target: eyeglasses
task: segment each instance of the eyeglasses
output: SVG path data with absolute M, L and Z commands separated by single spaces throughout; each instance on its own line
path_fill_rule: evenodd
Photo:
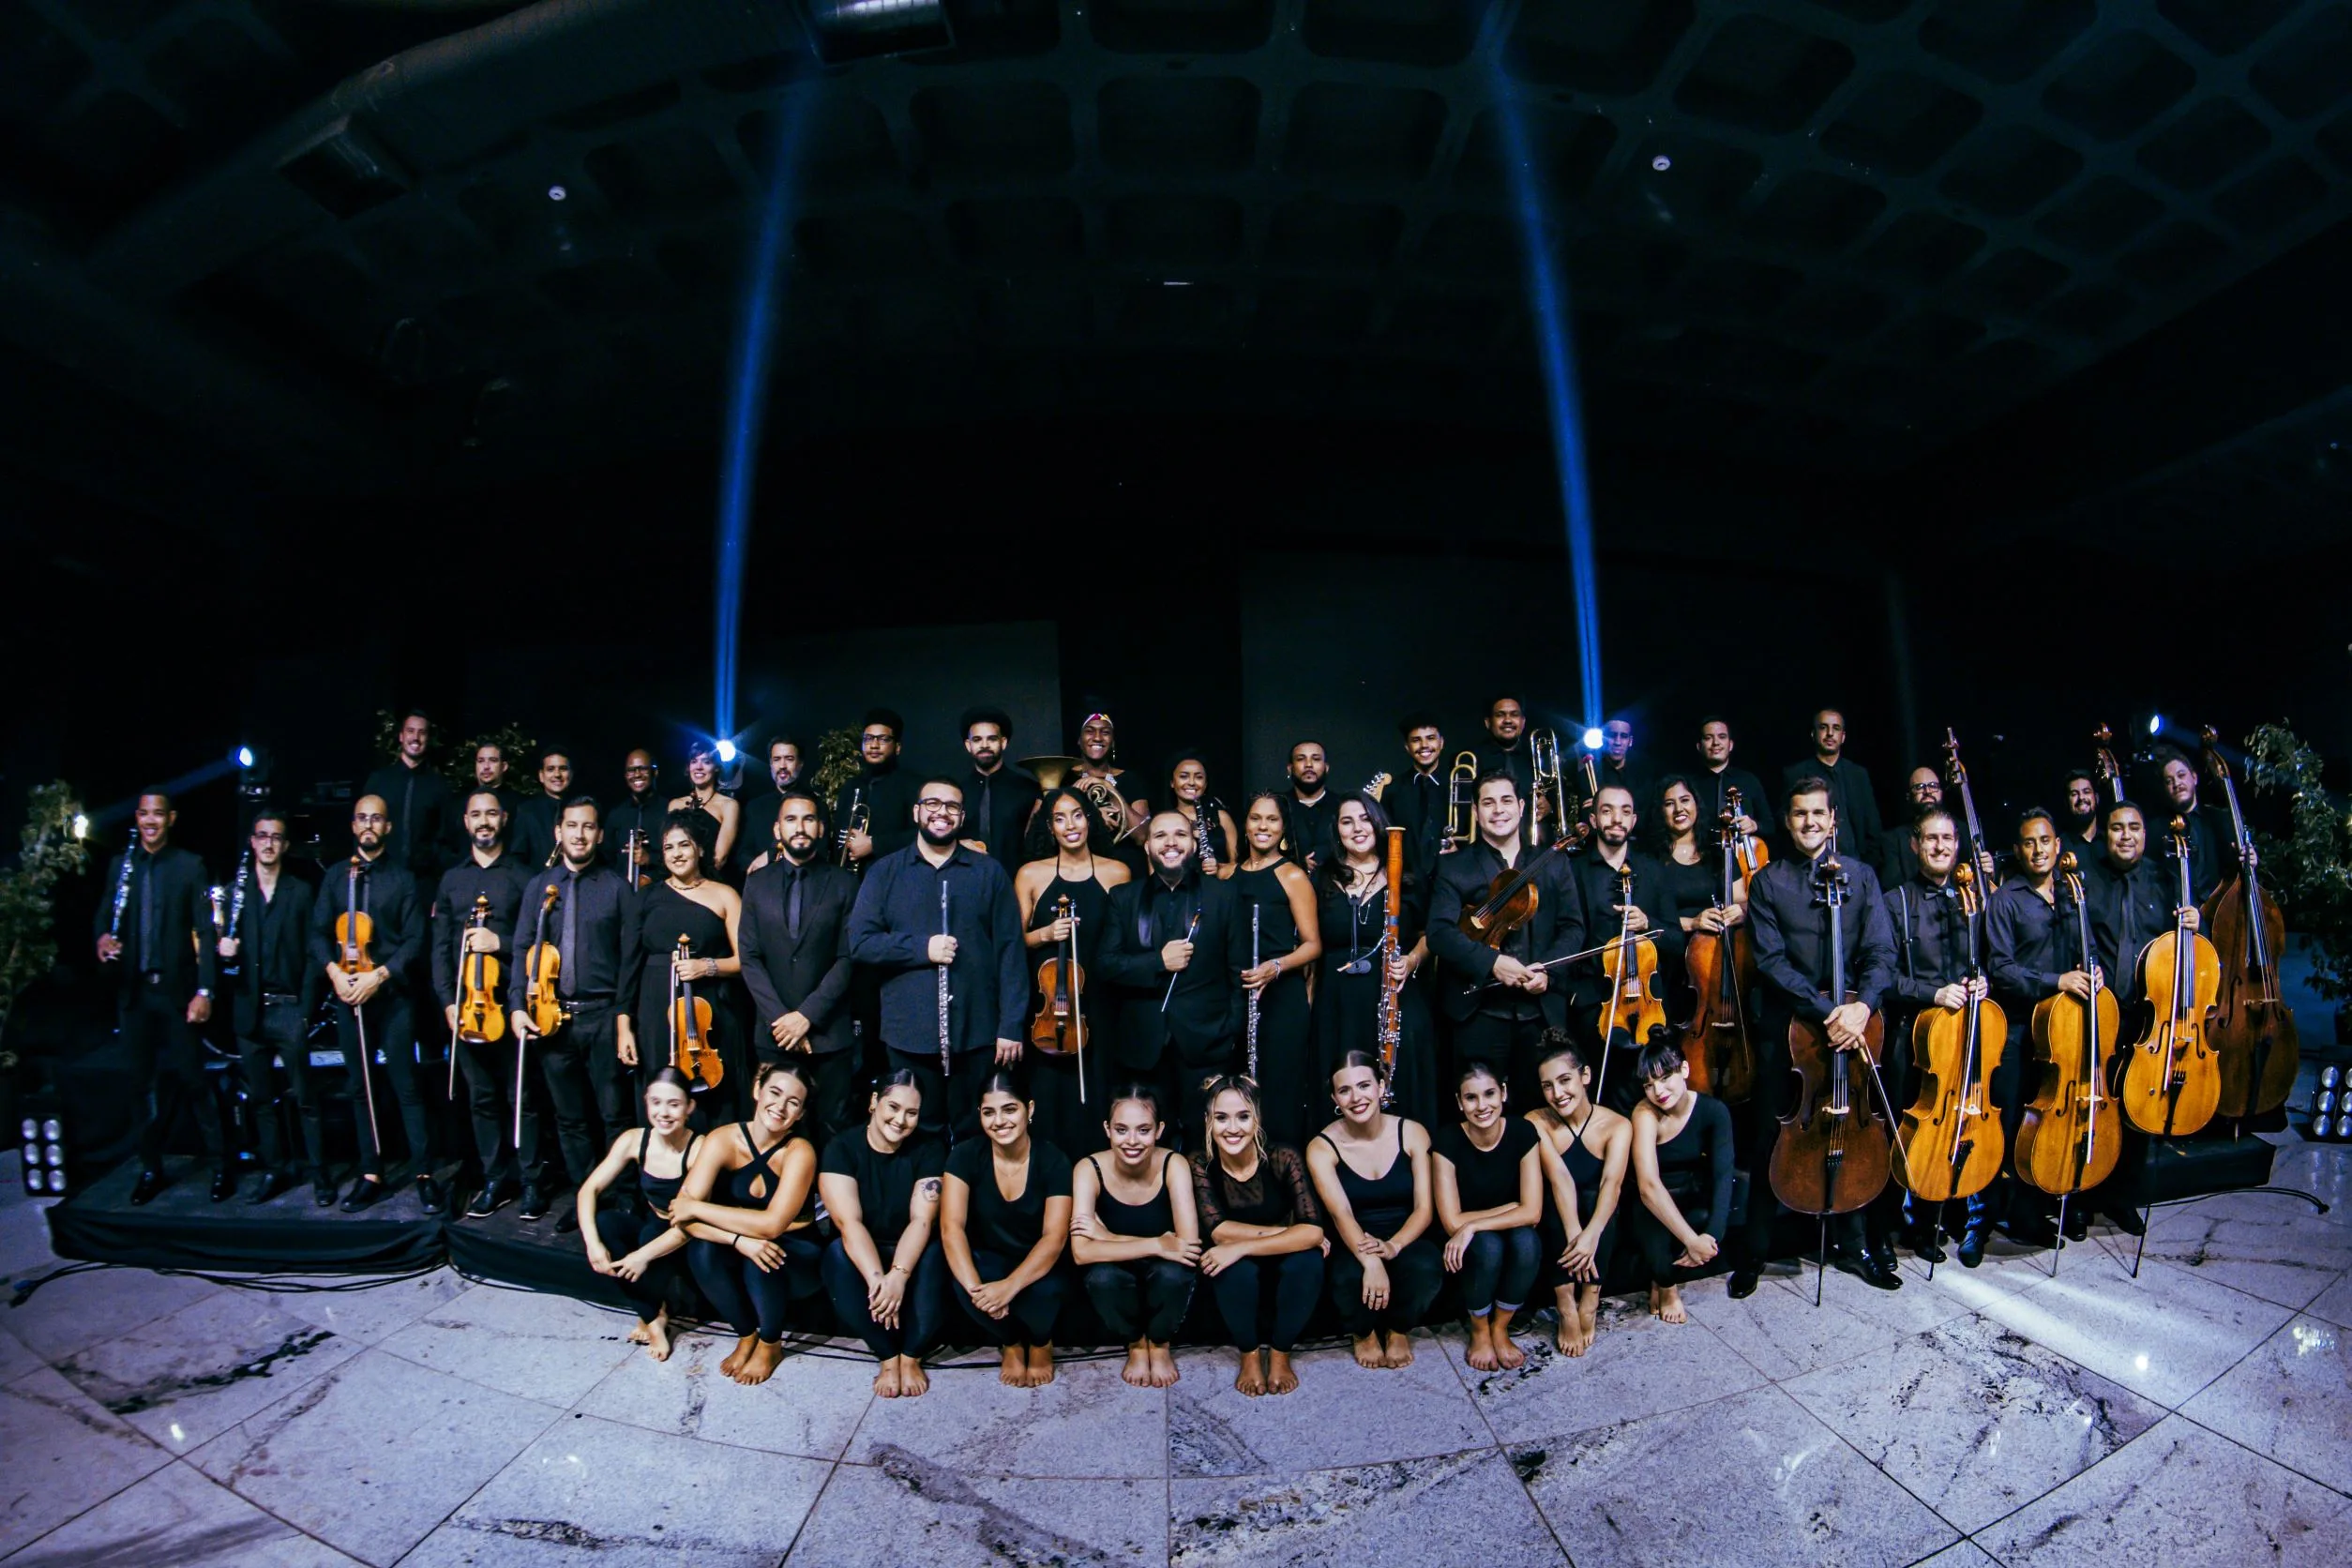
M 883 730 L 864 732 L 860 738 L 861 745 L 867 745 L 893 742 L 897 738 L 891 731 Z
M 966 807 L 959 802 L 937 799 L 924 799 L 917 802 L 916 810 L 928 815 L 962 815 Z
M 269 842 L 284 843 L 290 841 L 290 836 L 283 833 L 271 833 L 256 831 L 250 837 L 252 841 L 257 843 Z
M 652 764 L 628 764 L 624 768 L 625 775 L 646 774 L 652 773 L 654 769 Z

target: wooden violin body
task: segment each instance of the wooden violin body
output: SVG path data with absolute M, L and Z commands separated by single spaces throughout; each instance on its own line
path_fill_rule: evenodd
M 2251 842 L 2227 763 L 2219 751 L 2219 735 L 2209 726 L 2203 731 L 2208 772 L 2223 785 L 2239 851 L 2239 870 L 2214 893 L 2202 909 L 2203 922 L 2221 961 L 2221 978 L 2211 1032 L 2222 1072 L 2218 1113 L 2233 1119 L 2268 1114 L 2283 1107 L 2293 1089 L 2299 1065 L 2299 1041 L 2292 1010 L 2284 1003 L 2275 963 L 2284 941 L 2283 914 L 2265 894 L 2249 852 Z
M 2119 1158 L 2121 1123 L 2107 1090 L 2108 1069 L 2119 1026 L 2119 1008 L 2114 996 L 2103 984 L 2083 999 L 2060 993 L 2039 1002 L 2029 1020 L 2037 1077 L 2015 1139 L 2014 1168 L 2020 1179 L 2050 1196 L 2065 1196 L 2100 1184 L 2112 1173 Z M 2094 974 L 2095 960 L 2078 864 L 2071 852 L 2061 854 L 2057 871 L 2071 898 L 2077 927 L 2077 970 Z
M 1746 1000 L 1754 988 L 1755 971 L 1751 936 L 1744 922 L 1719 932 L 1694 928 L 1685 944 L 1684 970 L 1693 993 L 1688 1023 L 1682 1032 L 1681 1044 L 1693 1088 L 1732 1104 L 1745 1102 L 1754 1093 L 1757 1068 L 1756 1047 Z M 1736 786 L 1728 789 L 1718 835 L 1723 865 L 1714 907 L 1727 912 L 1735 907 L 1734 879 L 1744 884 L 1747 873 L 1736 822 L 1741 814 Z
M 2175 857 L 2180 868 L 2180 891 L 2175 927 L 2153 938 L 2139 958 L 2147 1018 L 2140 1034 L 2125 1053 L 2119 1093 L 2122 1111 L 2133 1125 L 2153 1136 L 2183 1137 L 2202 1129 L 2219 1108 L 2222 1072 L 2208 1029 L 2220 987 L 2220 960 L 2211 941 L 2188 927 L 2187 915 L 2192 907 L 2185 821 L 2176 818 L 2171 825 Z
M 372 916 L 357 908 L 358 862 L 354 859 L 351 868 L 346 911 L 335 916 L 334 930 L 338 967 L 346 974 L 359 974 L 372 972 L 379 968 L 370 951 L 373 935 Z
M 1865 1054 L 1874 1065 L 1883 1054 L 1883 1020 L 1874 1013 L 1858 1049 L 1842 1051 L 1832 1047 L 1824 1024 L 1798 1018 L 1789 1023 L 1790 1072 L 1797 1081 L 1790 1110 L 1784 1115 L 1769 1166 L 1773 1194 L 1789 1209 L 1813 1214 L 1851 1214 L 1871 1202 L 1884 1188 L 1892 1174 L 1892 1137 L 1884 1113 L 1871 1103 L 1866 1070 L 1855 1059 Z
M 1620 940 L 1601 955 L 1602 972 L 1609 989 L 1609 999 L 1603 1006 L 1599 1023 L 1599 1039 L 1606 1044 L 1619 1030 L 1626 1033 L 1637 1049 L 1651 1042 L 1651 1030 L 1666 1028 L 1666 1013 L 1657 989 L 1655 942 L 1633 941 L 1629 916 L 1621 922 Z M 1619 872 L 1619 899 L 1626 912 L 1634 908 L 1630 867 Z
M 504 1038 L 507 1028 L 506 1015 L 500 999 L 501 964 L 493 955 L 469 948 L 462 955 L 459 978 L 458 1030 L 460 1039 L 475 1044 L 493 1043 Z M 488 896 L 478 896 L 469 920 L 469 931 L 486 929 L 490 912 Z
M 1477 904 L 1465 909 L 1457 921 L 1457 928 L 1470 940 L 1499 950 L 1514 932 L 1532 918 L 1540 905 L 1537 876 L 1546 855 L 1569 852 L 1583 843 L 1590 833 L 1590 823 L 1579 823 L 1542 851 L 1524 853 L 1521 865 L 1500 871 L 1490 882 L 1486 896 Z
M 548 918 L 559 897 L 557 885 L 550 882 L 546 888 L 537 917 L 534 942 L 524 957 L 526 986 L 526 1011 L 534 1031 L 542 1035 L 551 1035 L 563 1027 L 568 1014 L 560 996 L 560 948 L 546 939 Z
M 1900 1120 L 1895 1177 L 1912 1195 L 1933 1203 L 1982 1193 L 2000 1171 L 2007 1145 L 1998 1111 L 1990 1096 L 1989 1079 L 2002 1059 L 2007 1036 L 2006 1016 L 1994 1001 L 1972 997 L 1959 1008 L 1929 1007 L 1913 1023 L 1913 1060 L 1921 1074 L 1920 1092 Z M 1982 979 L 1976 923 L 1982 910 L 1973 867 L 1964 863 L 1953 868 L 1968 933 L 1968 972 L 1971 983 Z
M 671 1028 L 674 1065 L 701 1089 L 716 1088 L 724 1078 L 724 1064 L 711 1035 L 713 1018 L 711 1003 L 694 993 L 692 983 L 679 976 L 674 981 L 676 994 L 671 1005 Z M 673 976 L 678 974 L 677 965 L 692 958 L 688 941 L 683 934 L 678 940 L 673 956 Z
M 1076 958 L 1075 927 L 1070 939 L 1037 967 L 1038 1007 L 1029 1028 L 1029 1046 L 1046 1055 L 1063 1056 L 1077 1053 L 1086 1043 L 1080 999 L 1085 979 L 1082 967 Z M 1058 919 L 1072 919 L 1070 901 L 1065 894 L 1057 899 L 1056 912 Z

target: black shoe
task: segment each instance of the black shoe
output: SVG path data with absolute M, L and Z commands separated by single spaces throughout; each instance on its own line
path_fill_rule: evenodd
M 536 1184 L 525 1183 L 521 1187 L 518 1217 L 527 1223 L 535 1223 L 544 1217 L 550 1206 L 549 1198 Z
M 1864 1248 L 1857 1252 L 1834 1252 L 1832 1259 L 1832 1265 L 1841 1271 L 1852 1274 L 1874 1288 L 1892 1291 L 1901 1288 L 1899 1273 L 1888 1254 Z
M 556 1233 L 567 1235 L 575 1233 L 580 1229 L 580 1225 L 576 1204 L 566 1204 L 557 1216 L 554 1228 Z
M 2088 1215 L 2082 1206 L 2070 1206 L 2065 1217 L 2064 1231 L 2067 1241 L 2079 1243 L 2087 1240 Z
M 323 1172 L 313 1176 L 313 1196 L 315 1204 L 318 1208 L 324 1209 L 335 1207 L 339 1194 L 338 1184 Z
M 263 1171 L 246 1201 L 249 1206 L 265 1205 L 293 1184 L 289 1179 L 274 1171 Z
M 225 1202 L 235 1194 L 239 1184 L 234 1166 L 223 1165 L 216 1170 L 210 1185 L 210 1200 L 215 1203 Z
M 129 1196 L 129 1202 L 134 1206 L 143 1206 L 150 1202 L 165 1185 L 165 1177 L 159 1169 L 146 1169 L 140 1173 Z
M 1924 1261 L 1936 1264 L 1943 1261 L 1947 1256 L 1940 1240 L 1938 1227 L 1932 1222 L 1913 1229 L 1906 1239 L 1915 1256 Z
M 1727 1295 L 1734 1300 L 1744 1299 L 1754 1294 L 1758 1286 L 1759 1274 L 1755 1270 L 1736 1269 L 1730 1273 L 1727 1282 Z
M 1988 1226 L 1982 1221 L 1972 1220 L 1968 1226 L 1958 1244 L 1957 1255 L 1960 1261 L 1966 1268 L 1974 1269 L 1982 1264 L 1987 1239 Z
M 427 1215 L 437 1215 L 444 1212 L 445 1205 L 445 1194 L 439 1183 L 429 1173 L 419 1173 L 415 1179 L 415 1185 L 420 1206 Z
M 355 1177 L 340 1206 L 342 1212 L 348 1214 L 359 1213 L 371 1206 L 386 1196 L 385 1184 L 380 1180 L 372 1180 L 364 1175 Z
M 2139 1211 L 2131 1207 L 2119 1206 L 2105 1210 L 2106 1217 L 2126 1235 L 2136 1237 L 2146 1234 L 2147 1226 Z
M 487 1184 L 476 1193 L 464 1212 L 465 1217 L 477 1219 L 490 1217 L 501 1207 L 515 1197 L 518 1189 L 517 1184 L 513 1180 L 508 1179 Z

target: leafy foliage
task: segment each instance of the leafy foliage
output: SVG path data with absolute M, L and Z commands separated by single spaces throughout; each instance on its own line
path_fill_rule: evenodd
M 815 790 L 821 801 L 829 807 L 842 790 L 856 777 L 862 765 L 860 747 L 861 727 L 843 726 L 822 732 L 819 742 L 819 758 L 814 776 Z
M 535 771 L 535 736 L 511 720 L 470 737 L 439 763 L 444 776 L 461 798 L 475 787 L 474 761 L 481 746 L 498 745 L 508 767 L 507 786 L 530 794 L 529 783 Z
M 50 973 L 57 958 L 52 891 L 60 876 L 83 871 L 89 860 L 87 845 L 73 834 L 73 824 L 82 808 L 68 785 L 59 780 L 31 790 L 18 866 L 0 871 L 0 1038 L 4 1035 L 17 998 L 28 986 Z M 14 1066 L 13 1053 L 0 1052 L 0 1070 Z
M 2282 723 L 2260 726 L 2247 738 L 2246 779 L 2256 790 L 2281 790 L 2289 795 L 2290 831 L 2284 839 L 2258 834 L 2264 886 L 2274 895 L 2292 929 L 2311 940 L 2316 950 L 2314 989 L 2335 1001 L 2352 997 L 2352 814 L 2323 789 L 2321 756 Z

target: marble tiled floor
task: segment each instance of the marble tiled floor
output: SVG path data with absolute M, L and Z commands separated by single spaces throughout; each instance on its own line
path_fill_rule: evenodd
M 23 1564 L 544 1564 L 1245 1563 L 1910 1564 L 2344 1563 L 2352 1552 L 2352 1206 L 2319 1216 L 2289 1199 L 2239 1195 L 2161 1214 L 2139 1281 L 2126 1276 L 2130 1239 L 2098 1230 L 2050 1276 L 2045 1255 L 1998 1253 L 1978 1272 L 1949 1265 L 1886 1296 L 1833 1274 L 1817 1311 L 1808 1278 L 1782 1274 L 1739 1304 L 1715 1281 L 1693 1291 L 1691 1325 L 1672 1329 L 1617 1301 L 1592 1354 L 1571 1362 L 1530 1333 L 1526 1368 L 1485 1376 L 1464 1365 L 1456 1335 L 1426 1336 L 1410 1370 L 1369 1375 L 1336 1349 L 1305 1354 L 1296 1395 L 1248 1401 L 1231 1391 L 1229 1356 L 1195 1351 L 1170 1392 L 1127 1389 L 1113 1361 L 1074 1362 L 1042 1393 L 1004 1390 L 989 1366 L 944 1367 L 922 1401 L 876 1401 L 866 1364 L 826 1346 L 792 1358 L 769 1387 L 745 1391 L 716 1373 L 724 1346 L 695 1336 L 659 1366 L 624 1342 L 627 1321 L 592 1307 L 437 1275 L 363 1289 L 286 1295 L 118 1269 L 68 1274 L 0 1316 L 0 1562 Z M 53 1268 L 38 1208 L 23 1198 L 11 1161 L 0 1166 L 0 1272 L 23 1279 Z M 2352 1149 L 2295 1145 L 2281 1152 L 2277 1179 L 2352 1198 Z

